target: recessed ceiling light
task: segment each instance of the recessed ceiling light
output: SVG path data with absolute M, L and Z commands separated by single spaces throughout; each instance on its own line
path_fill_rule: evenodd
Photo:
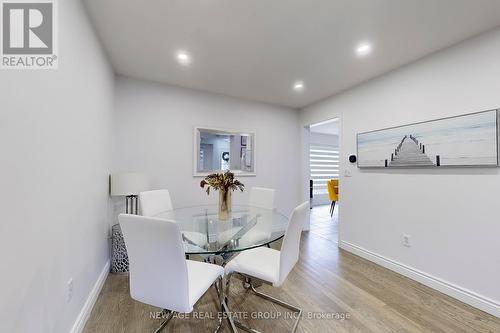
M 294 82 L 293 86 L 293 90 L 298 91 L 303 91 L 305 87 L 304 82 L 300 81 L 295 81 L 297 82 Z
M 177 54 L 177 59 L 180 64 L 185 65 L 189 65 L 191 62 L 191 58 L 190 54 L 184 51 L 178 51 Z
M 373 49 L 373 47 L 371 43 L 365 42 L 359 44 L 356 49 L 356 53 L 358 57 L 364 57 L 372 53 Z

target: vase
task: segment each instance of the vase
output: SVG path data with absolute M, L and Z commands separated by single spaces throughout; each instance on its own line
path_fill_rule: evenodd
M 229 219 L 231 212 L 231 190 L 219 190 L 219 209 L 218 213 L 219 219 L 220 220 L 224 221 Z

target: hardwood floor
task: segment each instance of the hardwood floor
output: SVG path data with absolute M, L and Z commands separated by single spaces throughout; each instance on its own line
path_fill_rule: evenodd
M 257 289 L 303 308 L 304 316 L 299 325 L 297 332 L 449 332 L 500 332 L 500 319 L 473 308 L 425 286 L 347 252 L 337 248 L 337 244 L 312 231 L 303 233 L 300 260 L 281 288 L 264 285 Z M 149 314 L 160 310 L 131 300 L 128 290 L 128 277 L 123 275 L 109 275 L 83 332 L 151 332 L 159 325 L 160 319 L 151 319 Z M 284 316 L 285 310 L 246 291 L 239 280 L 232 280 L 230 300 L 231 310 L 240 312 L 241 321 L 264 332 L 287 332 L 293 323 L 293 319 L 276 318 L 272 319 L 251 318 L 255 316 L 280 313 Z M 217 316 L 216 292 L 212 289 L 195 305 L 195 312 L 185 318 L 174 318 L 162 332 L 211 332 L 216 326 L 216 320 L 208 317 L 212 313 Z M 229 332 L 225 322 L 223 332 Z M 337 318 L 343 315 L 348 318 Z
M 311 211 L 311 218 L 310 229 L 311 233 L 324 238 L 333 242 L 338 243 L 338 202 L 334 211 L 333 216 L 330 215 L 330 205 L 315 206 Z

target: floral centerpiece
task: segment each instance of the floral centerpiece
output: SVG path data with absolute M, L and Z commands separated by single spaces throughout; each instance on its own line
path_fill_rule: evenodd
M 212 188 L 219 191 L 219 220 L 225 220 L 229 219 L 230 214 L 231 210 L 231 195 L 233 191 L 238 190 L 243 192 L 244 188 L 244 184 L 238 180 L 234 178 L 234 173 L 227 171 L 223 173 L 217 173 L 211 174 L 205 177 L 205 179 L 200 182 L 200 187 L 205 188 L 208 196 Z

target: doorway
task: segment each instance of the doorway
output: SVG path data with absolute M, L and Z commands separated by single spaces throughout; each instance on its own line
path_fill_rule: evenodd
M 336 118 L 309 125 L 308 160 L 311 210 L 310 219 L 310 231 L 315 234 L 338 244 L 338 235 L 339 225 L 338 217 L 339 205 L 336 198 L 333 206 L 327 183 L 332 180 L 339 180 L 340 123 L 339 118 Z M 338 185 L 335 190 L 338 194 Z

